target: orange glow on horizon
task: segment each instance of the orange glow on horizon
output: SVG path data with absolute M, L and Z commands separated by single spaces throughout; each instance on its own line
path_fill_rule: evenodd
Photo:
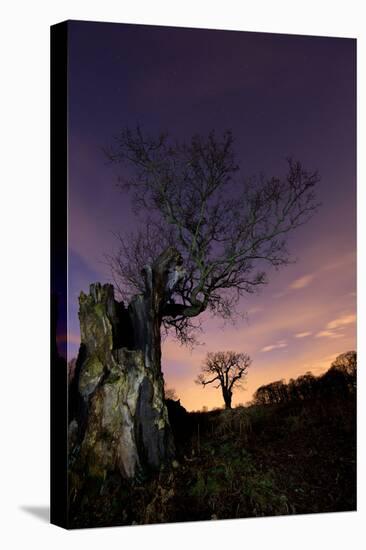
M 336 259 L 327 258 L 327 254 L 311 249 L 303 256 L 308 268 L 312 265 L 318 266 L 305 276 L 293 276 L 293 272 L 299 271 L 299 266 L 290 267 L 273 278 L 273 284 L 261 295 L 248 298 L 246 305 L 247 317 L 235 326 L 222 326 L 222 321 L 210 319 L 205 320 L 202 338 L 204 344 L 197 347 L 192 351 L 179 345 L 175 340 L 169 339 L 163 343 L 162 366 L 167 387 L 174 388 L 184 407 L 188 410 L 201 410 L 203 406 L 209 409 L 223 406 L 222 391 L 211 386 L 202 387 L 194 383 L 207 351 L 231 350 L 249 353 L 253 361 L 246 379 L 245 390 L 233 391 L 233 406 L 250 401 L 256 389 L 262 385 L 281 379 L 288 380 L 310 371 L 315 375 L 319 375 L 327 370 L 337 355 L 356 348 L 355 253 L 348 253 Z

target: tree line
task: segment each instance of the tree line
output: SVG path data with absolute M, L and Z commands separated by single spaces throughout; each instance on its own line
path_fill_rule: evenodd
M 290 379 L 288 383 L 283 380 L 276 381 L 262 386 L 257 389 L 254 395 L 253 404 L 258 405 L 271 405 L 282 404 L 305 401 L 321 398 L 334 397 L 338 398 L 347 397 L 354 395 L 356 391 L 357 365 L 357 355 L 355 351 L 350 351 L 339 355 L 324 374 L 317 376 L 310 372 L 308 372 L 294 379 Z

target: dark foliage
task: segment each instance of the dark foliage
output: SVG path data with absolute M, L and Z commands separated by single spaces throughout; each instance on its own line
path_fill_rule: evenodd
M 290 380 L 288 384 L 281 380 L 264 385 L 257 389 L 254 396 L 254 404 L 259 405 L 270 405 L 292 403 L 332 397 L 340 399 L 351 396 L 356 392 L 356 367 L 357 359 L 356 352 L 350 351 L 338 356 L 326 373 L 318 377 L 316 377 L 310 372 Z

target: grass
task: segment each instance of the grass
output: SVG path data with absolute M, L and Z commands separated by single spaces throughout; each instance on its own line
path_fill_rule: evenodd
M 198 413 L 182 413 L 171 418 L 177 446 L 177 461 L 143 483 L 131 485 L 121 484 L 120 479 L 113 475 L 100 487 L 90 487 L 71 509 L 71 517 L 75 517 L 75 526 L 126 524 L 137 524 L 201 520 L 354 510 L 356 506 L 356 424 L 355 403 L 353 397 L 341 400 L 322 400 L 283 406 L 266 405 Z

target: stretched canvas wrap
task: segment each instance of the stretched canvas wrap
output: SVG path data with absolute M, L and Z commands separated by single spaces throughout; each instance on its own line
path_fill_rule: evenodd
M 63 527 L 78 528 L 345 511 L 356 510 L 356 68 L 356 41 L 351 39 L 70 21 L 51 27 L 51 150 L 52 208 L 51 521 Z

